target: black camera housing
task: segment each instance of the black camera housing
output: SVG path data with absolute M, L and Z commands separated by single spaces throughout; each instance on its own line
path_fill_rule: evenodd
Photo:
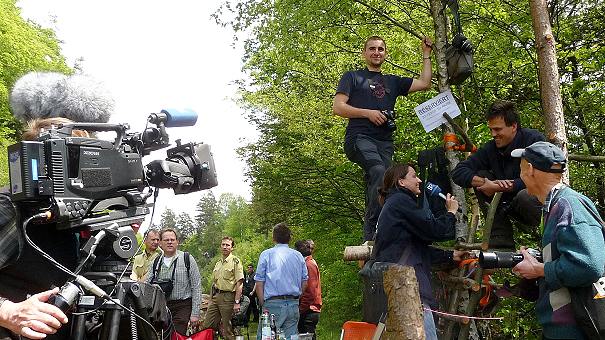
M 170 146 L 168 136 L 161 120 L 156 127 L 147 128 L 143 133 L 127 133 L 128 124 L 82 123 L 64 124 L 46 131 L 35 141 L 22 141 L 8 147 L 11 198 L 20 210 L 23 218 L 45 211 L 51 210 L 52 218 L 44 223 L 56 223 L 59 230 L 85 226 L 90 230 L 102 229 L 115 222 L 120 226 L 141 223 L 149 212 L 149 206 L 145 200 L 151 196 L 151 190 L 145 191 L 149 187 L 172 188 L 177 195 L 212 188 L 218 184 L 213 158 L 208 145 L 201 143 L 182 144 L 177 140 L 176 146 L 168 150 L 166 159 L 153 161 L 143 167 L 142 157 L 152 151 Z M 116 132 L 116 137 L 113 142 L 94 138 L 71 137 L 74 129 L 97 132 L 104 131 Z
M 481 252 L 479 256 L 479 265 L 484 269 L 507 268 L 512 268 L 522 261 L 523 261 L 524 257 L 522 253 L 504 252 Z M 543 262 L 542 255 L 539 251 L 532 249 L 528 249 L 528 253 L 535 258 L 540 262 Z

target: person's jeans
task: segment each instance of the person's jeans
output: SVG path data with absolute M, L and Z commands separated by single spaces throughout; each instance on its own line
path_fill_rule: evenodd
M 356 136 L 345 141 L 344 148 L 345 153 L 348 159 L 357 164 L 364 170 L 365 190 L 364 238 L 364 240 L 372 240 L 376 229 L 376 224 L 381 210 L 381 206 L 378 202 L 378 189 L 382 186 L 384 173 L 391 163 L 394 150 L 392 141 L 381 141 L 362 134 Z
M 426 340 L 438 340 L 436 332 L 436 328 L 432 312 L 427 310 L 424 310 L 423 315 L 424 313 L 424 327 L 426 338 Z
M 274 314 L 276 328 L 283 330 L 287 340 L 290 340 L 292 335 L 298 334 L 298 329 L 297 329 L 299 318 L 299 299 L 286 299 L 288 300 L 277 299 L 273 300 L 266 300 L 262 308 L 263 311 L 268 310 L 269 315 Z M 257 332 L 257 340 L 261 340 L 262 326 L 260 323 Z

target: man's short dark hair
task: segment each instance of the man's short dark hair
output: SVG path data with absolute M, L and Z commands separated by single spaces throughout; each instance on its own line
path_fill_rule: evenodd
M 308 241 L 306 240 L 299 240 L 295 242 L 295 249 L 301 253 L 303 257 L 305 257 L 311 255 L 310 245 Z
M 172 232 L 177 240 L 178 242 L 179 236 L 176 230 L 172 228 L 166 228 L 160 231 L 160 240 L 163 240 L 163 235 L 168 232 Z
M 282 222 L 274 226 L 273 231 L 273 240 L 278 243 L 283 244 L 288 244 L 291 238 L 291 231 L 287 226 L 286 224 Z
M 370 41 L 382 41 L 383 45 L 384 43 L 385 51 L 387 48 L 386 43 L 384 39 L 382 37 L 375 35 L 367 38 L 364 44 L 364 46 L 363 50 L 365 51 L 365 50 L 367 46 Z
M 235 245 L 234 239 L 232 237 L 228 236 L 225 236 L 221 239 L 221 244 L 222 242 L 222 241 L 227 240 L 231 241 L 231 246 L 234 247 Z
M 521 126 L 515 104 L 514 102 L 503 100 L 498 100 L 493 103 L 488 110 L 486 114 L 486 120 L 490 120 L 497 117 L 501 117 L 504 119 L 506 126 L 511 126 L 515 123 L 517 124 L 517 128 L 520 128 Z

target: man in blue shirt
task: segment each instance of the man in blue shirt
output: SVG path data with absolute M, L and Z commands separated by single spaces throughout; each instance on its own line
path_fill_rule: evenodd
M 256 273 L 254 278 L 256 282 L 256 294 L 263 310 L 267 310 L 270 314 L 274 314 L 276 327 L 283 330 L 287 339 L 297 332 L 297 327 L 299 319 L 299 297 L 306 288 L 308 277 L 305 261 L 299 251 L 289 248 L 288 244 L 291 238 L 291 232 L 285 223 L 279 223 L 273 229 L 273 237 L 274 247 L 263 251 L 260 256 Z M 261 327 L 258 327 L 257 340 L 261 340 Z

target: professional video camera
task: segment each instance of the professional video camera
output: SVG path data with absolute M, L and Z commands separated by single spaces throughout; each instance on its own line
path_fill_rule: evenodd
M 136 239 L 130 229 L 121 227 L 141 223 L 149 212 L 150 205 L 145 202 L 153 193 L 152 187 L 173 189 L 175 194 L 183 194 L 211 188 L 217 185 L 214 163 L 209 145 L 201 143 L 181 144 L 180 140 L 176 140 L 176 146 L 167 150 L 167 159 L 155 160 L 143 167 L 141 158 L 153 151 L 170 146 L 166 127 L 193 126 L 197 120 L 197 114 L 191 111 L 163 110 L 149 115 L 148 120 L 154 127 L 148 127 L 141 133 L 127 133 L 129 126 L 125 124 L 91 123 L 77 123 L 61 125 L 43 132 L 37 141 L 23 141 L 10 146 L 8 150 L 12 201 L 18 206 L 24 219 L 44 211 L 50 211 L 50 218 L 43 223 L 55 223 L 58 229 L 75 228 L 92 232 L 109 227 L 115 223 L 127 237 L 120 240 L 121 244 L 111 246 L 119 257 L 125 259 L 131 257 L 135 252 Z M 117 134 L 114 142 L 93 138 L 71 137 L 74 129 L 98 132 L 111 130 Z
M 120 279 L 130 274 L 128 260 L 137 252 L 137 241 L 132 225 L 141 224 L 153 205 L 145 201 L 161 188 L 172 188 L 175 194 L 184 194 L 211 188 L 217 185 L 214 163 L 209 145 L 201 143 L 182 144 L 178 139 L 175 146 L 167 150 L 167 157 L 163 160 L 153 160 L 143 167 L 142 158 L 149 153 L 170 146 L 166 127 L 193 126 L 198 116 L 192 111 L 163 110 L 148 116 L 148 125 L 142 133 L 128 133 L 128 124 L 86 123 L 63 124 L 43 131 L 37 141 L 23 141 L 8 147 L 11 198 L 19 210 L 25 236 L 29 225 L 79 231 L 81 244 L 79 265 L 72 273 L 73 281 L 67 282 L 51 302 L 63 309 L 75 308 L 87 314 L 75 316 L 75 325 L 72 329 L 72 339 L 85 339 L 84 334 L 97 334 L 104 339 L 130 339 L 139 330 L 147 339 L 155 338 L 154 330 L 166 328 L 165 302 L 162 291 L 155 286 Z M 101 139 L 72 136 L 72 130 L 85 130 L 91 132 L 115 132 L 116 136 L 113 142 Z M 135 319 L 135 315 L 151 328 L 143 325 Z M 130 327 L 119 327 L 122 322 L 130 323 Z M 125 309 L 135 311 L 128 316 L 124 314 Z M 90 291 L 93 295 L 84 295 L 82 291 Z
M 480 252 L 479 259 L 479 264 L 482 268 L 486 269 L 503 268 L 511 268 L 515 266 L 519 263 L 524 260 L 523 254 L 518 253 L 506 252 Z M 527 249 L 529 254 L 535 258 L 540 262 L 543 261 L 541 252 L 531 248 Z

